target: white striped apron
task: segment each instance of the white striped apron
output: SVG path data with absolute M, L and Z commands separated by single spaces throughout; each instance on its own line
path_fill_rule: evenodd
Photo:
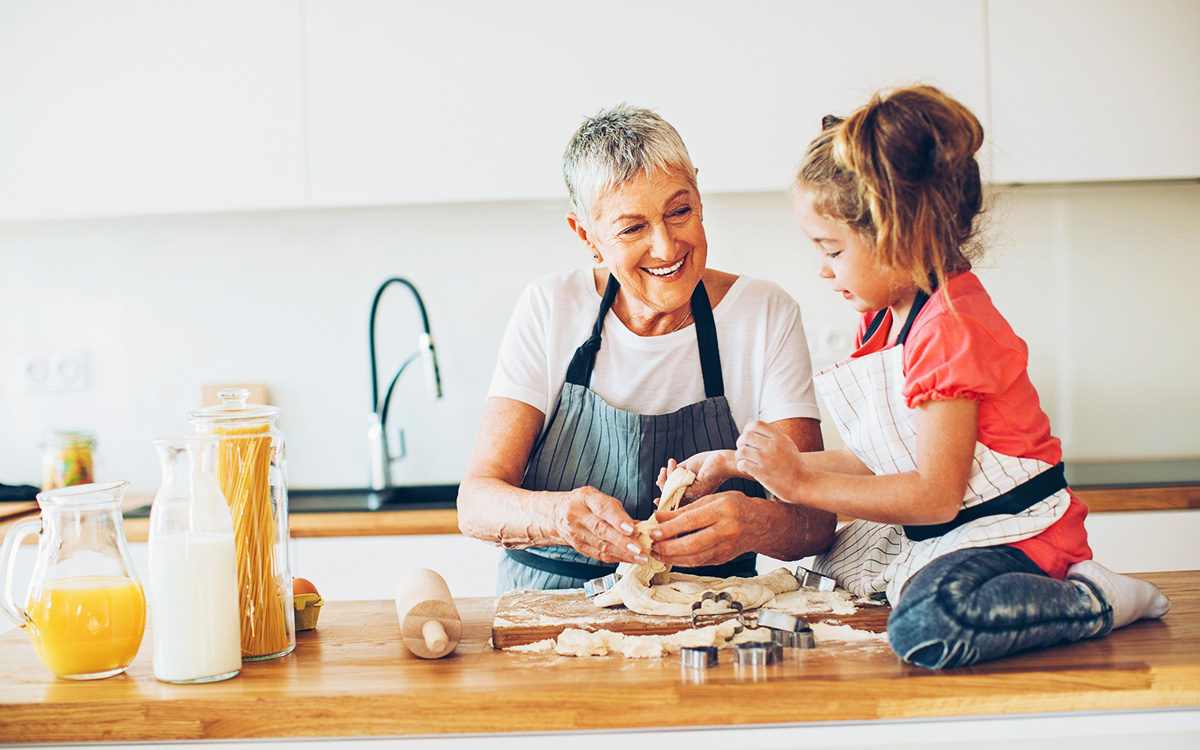
M 1036 536 L 1063 516 L 1071 500 L 1064 481 L 1019 512 L 987 515 L 969 520 L 931 538 L 914 540 L 915 531 L 930 527 L 906 527 L 855 519 L 837 531 L 832 547 L 816 559 L 814 569 L 837 580 L 841 586 L 860 596 L 884 594 L 894 604 L 908 579 L 935 558 L 959 549 L 1002 545 Z M 908 407 L 902 392 L 904 383 L 903 348 L 909 329 L 925 301 L 924 297 L 916 302 L 895 345 L 882 351 L 841 362 L 814 375 L 814 384 L 824 401 L 844 442 L 877 475 L 916 471 L 915 410 Z M 1044 480 L 1062 469 L 1034 459 L 1006 456 L 976 442 L 972 469 L 962 507 L 981 515 L 980 504 L 1020 493 L 1034 477 Z M 973 514 L 963 510 L 960 520 Z

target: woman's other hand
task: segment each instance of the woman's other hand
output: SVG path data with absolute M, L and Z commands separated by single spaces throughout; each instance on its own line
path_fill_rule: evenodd
M 808 472 L 799 449 L 788 435 L 771 425 L 758 420 L 749 424 L 738 438 L 734 455 L 737 470 L 750 476 L 777 497 L 793 502 L 797 501 L 801 484 Z
M 645 563 L 647 558 L 632 535 L 634 530 L 633 521 L 625 511 L 620 501 L 590 486 L 586 486 L 567 493 L 556 502 L 553 516 L 557 539 L 583 554 L 607 562 Z

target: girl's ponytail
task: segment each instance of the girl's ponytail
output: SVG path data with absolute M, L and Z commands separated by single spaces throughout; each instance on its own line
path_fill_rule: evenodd
M 944 283 L 947 275 L 971 268 L 966 252 L 975 231 L 975 220 L 982 207 L 982 187 L 976 153 L 983 143 L 983 130 L 977 118 L 962 104 L 933 87 L 917 86 L 875 95 L 868 104 L 841 121 L 826 121 L 822 134 L 811 144 L 797 181 L 802 188 L 813 192 L 818 211 L 849 224 L 871 239 L 882 264 L 911 271 L 915 283 L 927 292 Z

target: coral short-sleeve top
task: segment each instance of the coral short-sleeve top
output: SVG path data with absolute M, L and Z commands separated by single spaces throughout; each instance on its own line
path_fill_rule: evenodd
M 952 302 L 953 310 L 940 292 L 933 295 L 915 319 L 904 347 L 905 384 L 902 391 L 910 409 L 928 401 L 968 398 L 978 402 L 978 441 L 992 450 L 1010 456 L 1036 459 L 1054 466 L 1062 460 L 1061 442 L 1051 434 L 1050 423 L 1028 374 L 1028 347 L 1000 314 L 977 277 L 968 270 L 949 279 L 945 288 Z M 1092 558 L 1084 525 L 1088 507 L 1072 493 L 1070 506 L 1064 516 L 1038 536 L 1010 544 L 1024 552 L 1050 576 L 1062 579 L 1072 563 Z M 887 317 L 868 341 L 861 341 L 875 313 L 867 313 L 859 324 L 857 357 L 885 349 L 891 322 Z

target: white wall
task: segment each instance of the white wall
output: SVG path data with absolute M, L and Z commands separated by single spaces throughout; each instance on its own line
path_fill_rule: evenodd
M 415 282 L 425 297 L 440 358 L 446 398 L 427 404 L 418 370 L 404 376 L 392 420 L 406 425 L 410 458 L 396 468 L 397 483 L 456 482 L 466 464 L 500 336 L 522 284 L 534 277 L 585 262 L 583 248 L 566 230 L 565 200 L 0 223 L 0 483 L 39 482 L 39 437 L 49 429 L 85 429 L 99 434 L 101 478 L 128 478 L 136 489 L 153 491 L 160 478 L 150 439 L 190 431 L 185 414 L 200 405 L 201 386 L 235 380 L 267 383 L 289 440 L 289 477 L 292 487 L 361 486 L 365 481 L 365 434 L 370 395 L 366 327 L 372 293 L 383 279 L 399 273 Z M 1031 371 L 1070 459 L 1200 456 L 1200 404 L 1195 373 L 1200 370 L 1200 339 L 1194 330 L 1194 285 L 1200 274 L 1200 185 L 1193 183 L 1009 188 L 999 194 L 993 214 L 993 250 L 981 273 L 1001 308 L 1031 347 Z M 835 355 L 824 342 L 854 330 L 854 314 L 815 275 L 815 260 L 781 192 L 705 195 L 711 266 L 779 281 L 799 301 L 819 364 Z M 29 392 L 21 371 L 27 356 L 85 352 L 87 386 L 75 392 Z M 381 360 L 392 367 L 414 347 L 418 324 L 414 307 L 401 288 L 392 289 L 381 308 Z M 703 177 L 704 153 L 694 156 Z

